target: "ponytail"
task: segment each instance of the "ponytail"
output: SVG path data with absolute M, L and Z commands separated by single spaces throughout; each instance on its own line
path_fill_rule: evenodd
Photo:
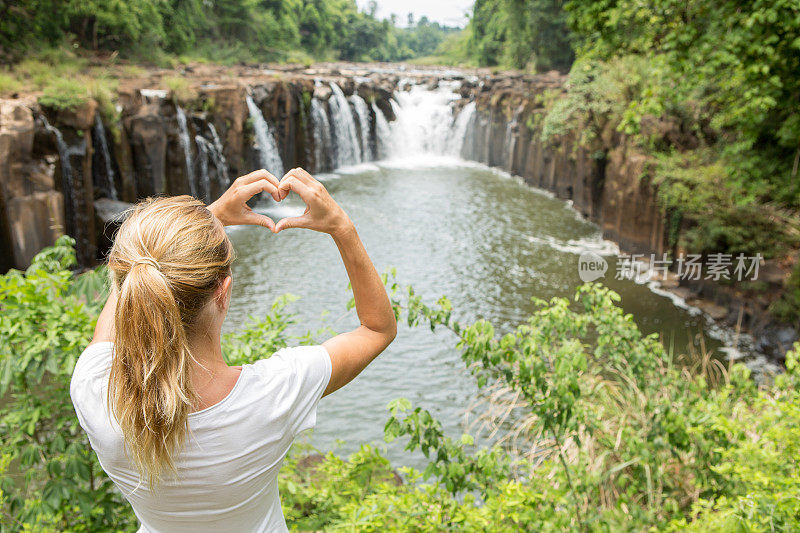
M 123 433 L 127 453 L 152 488 L 162 479 L 165 471 L 175 472 L 174 457 L 185 441 L 189 430 L 188 417 L 197 399 L 191 380 L 192 355 L 188 343 L 188 333 L 221 280 L 228 274 L 232 260 L 232 248 L 221 226 L 201 203 L 189 197 L 149 199 L 138 205 L 122 226 L 115 240 L 109 260 L 112 282 L 119 292 L 115 315 L 114 352 L 109 380 L 108 397 L 109 405 Z

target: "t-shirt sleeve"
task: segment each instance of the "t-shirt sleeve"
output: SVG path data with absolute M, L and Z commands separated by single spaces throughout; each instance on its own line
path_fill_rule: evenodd
M 291 378 L 289 389 L 289 399 L 292 403 L 289 409 L 289 429 L 292 435 L 296 436 L 303 431 L 313 428 L 316 422 L 317 406 L 330 380 L 332 369 L 330 357 L 326 349 L 320 345 L 315 346 L 303 346 L 281 349 L 271 357 L 274 363 L 280 362 L 290 370 Z

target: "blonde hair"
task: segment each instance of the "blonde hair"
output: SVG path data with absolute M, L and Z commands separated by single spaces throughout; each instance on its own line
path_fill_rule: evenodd
M 189 196 L 146 199 L 135 206 L 117 233 L 108 261 L 111 281 L 119 293 L 115 313 L 114 352 L 109 379 L 108 396 L 109 405 L 123 433 L 127 453 L 152 488 L 160 481 L 165 471 L 175 472 L 174 456 L 186 439 L 188 431 L 188 416 L 197 398 L 191 382 L 190 365 L 193 359 L 186 339 L 200 313 L 222 280 L 229 274 L 233 256 L 232 246 L 220 224 L 203 203 Z

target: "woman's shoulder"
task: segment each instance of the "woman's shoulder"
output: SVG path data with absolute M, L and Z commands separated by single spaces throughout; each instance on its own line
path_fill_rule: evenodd
M 110 342 L 95 342 L 88 345 L 83 351 L 77 360 L 73 370 L 70 385 L 70 394 L 76 407 L 80 404 L 93 399 L 97 394 L 101 394 L 104 387 L 107 382 L 107 378 L 111 365 L 114 344 Z
M 76 378 L 96 376 L 106 373 L 110 368 L 114 344 L 108 341 L 103 341 L 99 342 L 92 342 L 85 348 L 77 360 L 73 372 L 73 381 Z
M 303 346 L 285 347 L 277 351 L 270 357 L 258 360 L 250 365 L 256 373 L 262 374 L 265 373 L 271 375 L 277 372 L 295 372 L 308 366 L 325 365 L 326 359 L 329 364 L 329 356 L 326 349 L 320 345 L 301 345 Z

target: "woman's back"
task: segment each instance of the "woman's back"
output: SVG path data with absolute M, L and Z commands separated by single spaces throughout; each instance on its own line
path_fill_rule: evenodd
M 118 231 L 108 259 L 112 290 L 96 324 L 93 342 L 80 357 L 73 374 L 70 393 L 80 421 L 104 469 L 131 504 L 145 531 L 235 531 L 239 532 L 286 531 L 277 490 L 277 474 L 296 434 L 315 425 L 318 400 L 350 382 L 392 341 L 396 333 L 395 316 L 384 287 L 349 218 L 318 181 L 301 169 L 293 169 L 280 181 L 263 169 L 237 179 L 221 198 L 208 207 L 190 196 L 148 199 L 135 206 Z M 270 357 L 242 367 L 229 367 L 221 351 L 222 328 L 231 300 L 233 249 L 223 226 L 256 223 L 278 233 L 284 229 L 305 228 L 330 234 L 338 248 L 351 284 L 360 326 L 335 336 L 319 346 L 284 349 Z M 266 216 L 254 213 L 246 202 L 259 192 L 268 192 L 279 202 L 292 191 L 299 194 L 308 207 L 303 215 L 274 222 Z
M 82 354 L 75 368 L 71 385 L 71 394 L 81 425 L 88 434 L 102 467 L 130 502 L 145 531 L 286 531 L 278 497 L 277 476 L 282 462 L 296 435 L 315 425 L 317 404 L 329 382 L 331 370 L 330 358 L 322 346 L 312 346 L 283 349 L 268 359 L 243 366 L 238 381 L 223 400 L 205 409 L 189 414 L 189 437 L 185 446 L 175 457 L 176 477 L 167 477 L 153 490 L 140 481 L 139 471 L 125 454 L 121 430 L 108 411 L 106 399 L 113 344 L 106 342 L 91 345 Z

